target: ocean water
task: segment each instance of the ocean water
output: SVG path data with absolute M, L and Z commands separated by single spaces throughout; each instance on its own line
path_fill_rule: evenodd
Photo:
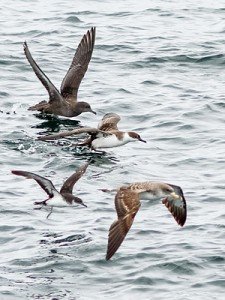
M 79 299 L 143 299 L 160 300 L 165 299 L 182 300 L 196 299 L 213 300 L 224 299 L 225 285 L 225 160 L 224 156 L 225 138 L 225 1 L 168 1 L 80 0 L 76 1 L 56 0 L 17 0 L 2 1 L 0 26 L 1 36 L 0 79 L 1 117 L 0 142 L 0 299 Z M 79 90 L 79 99 L 89 102 L 98 115 L 85 114 L 73 119 L 57 118 L 46 118 L 27 110 L 29 106 L 48 98 L 47 92 L 36 77 L 24 56 L 22 43 L 26 40 L 33 56 L 55 85 L 59 86 L 70 64 L 76 48 L 82 36 L 92 26 L 96 26 L 97 30 L 95 47 L 90 65 Z M 114 193 L 102 193 L 101 188 L 113 189 L 128 183 L 147 180 L 162 181 L 181 186 L 187 201 L 188 215 L 185 226 L 180 228 L 160 201 L 153 202 L 143 201 L 130 232 L 118 251 L 110 261 L 105 261 L 108 229 L 116 217 L 114 206 Z M 49 133 L 81 126 L 96 126 L 104 114 L 110 112 L 118 113 L 121 117 L 120 129 L 137 131 L 147 143 L 131 143 L 119 148 L 110 149 L 103 155 L 72 147 L 68 140 L 51 143 L 36 141 L 38 134 Z M 76 207 L 56 208 L 48 220 L 46 210 L 34 210 L 33 202 L 45 199 L 46 195 L 35 182 L 11 174 L 12 169 L 28 170 L 50 178 L 59 189 L 63 181 L 81 165 L 91 159 L 90 164 L 86 173 L 75 186 L 74 192 L 87 204 L 88 208 Z

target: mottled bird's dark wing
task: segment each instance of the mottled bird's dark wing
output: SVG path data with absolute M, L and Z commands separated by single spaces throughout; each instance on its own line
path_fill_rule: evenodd
M 64 98 L 73 97 L 74 101 L 76 100 L 79 87 L 80 84 L 87 70 L 92 54 L 94 47 L 96 30 L 93 26 L 90 31 L 89 29 L 86 34 L 83 37 L 77 49 L 75 54 L 71 65 L 65 77 L 62 82 L 61 87 L 61 93 Z
M 57 191 L 54 186 L 52 182 L 49 180 L 43 177 L 33 173 L 25 171 L 16 170 L 12 170 L 11 172 L 16 175 L 23 176 L 27 178 L 28 179 L 34 179 L 41 187 L 49 196 L 51 199 L 54 195 L 54 192 L 58 192 Z
M 109 113 L 105 114 L 98 126 L 98 129 L 104 131 L 118 130 L 117 123 L 121 120 L 120 116 L 114 113 Z
M 23 45 L 24 47 L 24 51 L 25 55 L 31 66 L 36 75 L 48 92 L 49 94 L 49 98 L 50 102 L 57 101 L 62 102 L 63 100 L 63 99 L 59 91 L 58 90 L 37 64 L 33 58 L 29 50 L 28 46 L 26 42 L 25 41 Z
M 140 205 L 139 195 L 135 192 L 128 189 L 120 189 L 117 193 L 115 199 L 115 205 L 117 213 L 118 219 L 110 226 L 108 238 L 108 245 L 106 257 L 106 260 L 109 260 L 113 256 L 120 246 L 127 234 L 129 230 L 133 223 L 134 218 L 139 209 L 141 204 Z
M 178 186 L 173 185 L 171 184 L 167 184 L 170 186 L 174 189 L 174 194 L 175 192 L 176 197 L 170 196 L 166 197 L 162 202 L 166 206 L 173 216 L 177 223 L 181 226 L 182 226 L 185 224 L 187 215 L 187 210 L 186 201 L 184 197 L 182 189 Z
M 81 128 L 80 128 L 68 131 L 61 132 L 57 134 L 48 135 L 44 136 L 40 136 L 36 139 L 44 141 L 47 140 L 54 140 L 62 138 L 69 136 L 82 134 L 85 133 L 92 135 L 92 134 L 96 134 L 100 133 L 109 135 L 111 133 L 106 133 L 99 130 L 95 128 L 85 127 Z
M 71 193 L 72 195 L 72 191 L 75 183 L 82 177 L 86 170 L 88 166 L 88 163 L 87 163 L 82 166 L 73 174 L 65 181 L 60 191 L 60 193 Z

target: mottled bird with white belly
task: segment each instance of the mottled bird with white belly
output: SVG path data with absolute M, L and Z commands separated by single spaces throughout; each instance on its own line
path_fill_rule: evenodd
M 106 257 L 106 260 L 109 260 L 115 253 L 121 245 L 133 223 L 135 217 L 141 205 L 140 199 L 154 199 L 163 198 L 162 203 L 166 206 L 173 216 L 177 223 L 181 226 L 185 224 L 187 213 L 186 202 L 183 193 L 182 189 L 178 186 L 170 184 L 158 182 L 143 182 L 141 183 L 134 183 L 127 186 L 122 186 L 118 191 L 115 197 L 115 205 L 118 219 L 110 225 L 108 240 L 108 245 Z
M 44 141 L 49 140 L 53 140 L 66 137 L 68 136 L 81 134 L 86 133 L 91 136 L 83 142 L 77 145 L 85 145 L 89 147 L 94 150 L 102 148 L 107 148 L 118 147 L 133 141 L 140 141 L 146 143 L 146 141 L 142 139 L 138 133 L 132 131 L 124 132 L 119 130 L 117 126 L 118 122 L 121 120 L 120 116 L 114 113 L 107 113 L 102 119 L 97 128 L 92 128 L 88 127 L 80 128 L 68 131 L 66 131 L 56 134 L 44 136 L 39 136 L 38 139 Z

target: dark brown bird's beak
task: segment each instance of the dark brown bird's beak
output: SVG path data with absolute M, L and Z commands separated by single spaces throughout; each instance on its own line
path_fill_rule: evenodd
M 91 109 L 90 112 L 96 115 L 97 113 Z

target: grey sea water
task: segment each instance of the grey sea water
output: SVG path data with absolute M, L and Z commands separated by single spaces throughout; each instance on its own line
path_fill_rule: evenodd
M 0 299 L 134 299 L 213 300 L 224 299 L 225 285 L 225 195 L 224 121 L 225 117 L 225 1 L 161 1 L 108 0 L 104 1 L 29 0 L 7 1 L 1 3 L 0 34 L 1 53 L 0 62 L 1 73 L 0 84 L 1 112 L 0 143 Z M 97 27 L 96 43 L 92 59 L 79 91 L 79 99 L 88 101 L 98 115 L 84 114 L 72 120 L 43 118 L 27 110 L 29 106 L 47 98 L 47 93 L 31 69 L 24 56 L 22 43 L 26 40 L 35 59 L 58 88 L 70 64 L 76 48 L 82 36 L 92 25 Z M 101 193 L 100 188 L 112 189 L 127 183 L 147 180 L 162 181 L 180 185 L 183 189 L 187 201 L 188 215 L 186 225 L 180 229 L 161 202 L 142 202 L 142 206 L 126 239 L 111 261 L 105 262 L 108 230 L 116 216 L 114 206 L 114 194 Z M 112 111 L 121 115 L 120 129 L 138 131 L 148 144 L 131 143 L 119 148 L 111 149 L 104 155 L 77 150 L 67 142 L 46 143 L 35 140 L 38 134 L 74 128 L 78 126 L 95 126 L 104 114 Z M 11 169 L 19 169 L 33 171 L 52 180 L 57 188 L 79 166 L 91 158 L 91 162 L 86 174 L 77 184 L 75 190 L 87 205 L 87 209 L 78 207 L 55 209 L 50 218 L 46 219 L 47 211 L 33 210 L 33 202 L 45 199 L 46 195 L 34 181 L 11 175 Z

